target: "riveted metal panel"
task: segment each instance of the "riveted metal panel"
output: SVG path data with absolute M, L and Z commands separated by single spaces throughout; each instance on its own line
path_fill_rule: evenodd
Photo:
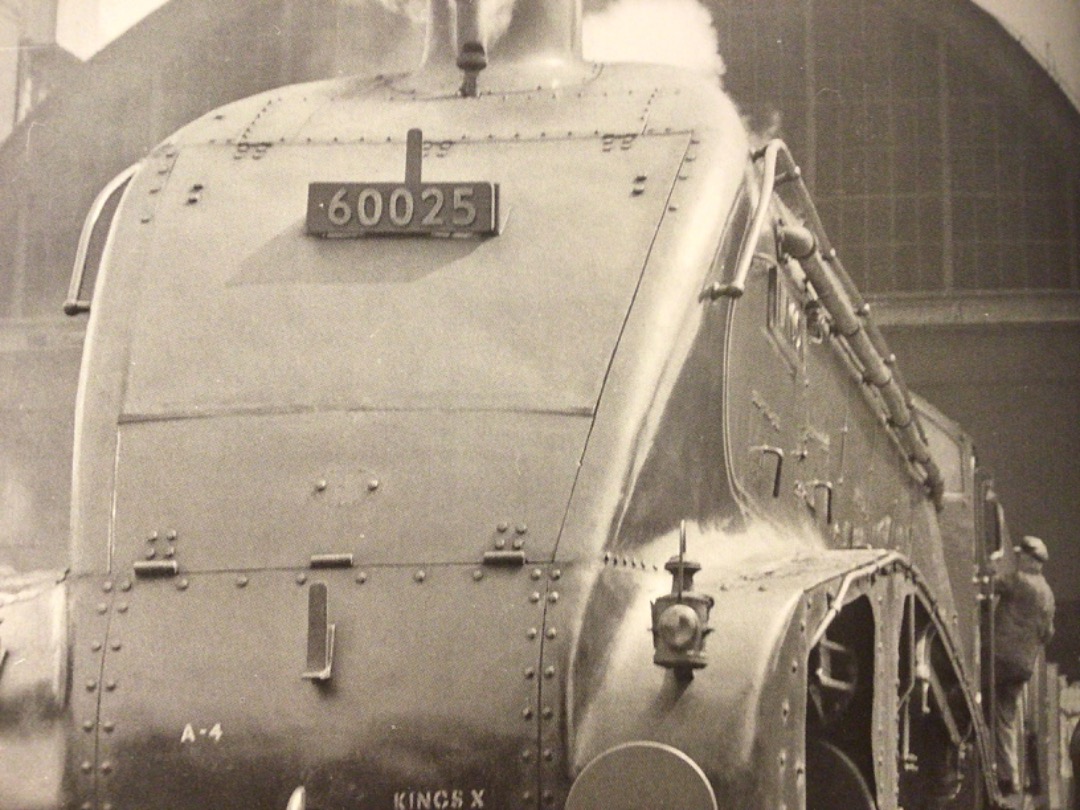
M 396 182 L 405 178 L 404 129 L 399 143 L 264 147 L 259 160 L 236 160 L 230 147 L 193 147 L 181 152 L 156 214 L 153 251 L 140 266 L 121 270 L 144 278 L 142 304 L 132 330 L 129 379 L 123 411 L 127 418 L 218 413 L 223 410 L 395 407 L 496 408 L 591 413 L 668 196 L 687 136 L 640 138 L 633 149 L 603 152 L 600 138 L 524 143 L 469 143 L 433 150 L 422 166 L 425 182 L 485 181 L 500 184 L 501 234 L 490 238 L 323 239 L 304 235 L 309 182 Z
M 181 572 L 306 566 L 316 554 L 352 554 L 357 565 L 442 562 L 479 563 L 486 551 L 520 550 L 531 560 L 550 559 L 573 483 L 590 421 L 584 417 L 509 413 L 367 412 L 224 417 L 124 425 L 121 432 L 113 559 L 114 570 L 130 573 L 135 562 L 176 560 Z
M 96 800 L 99 775 L 97 764 L 97 741 L 99 730 L 99 704 L 102 691 L 102 671 L 110 621 L 128 610 L 127 591 L 120 591 L 118 584 L 110 578 L 88 577 L 74 580 L 69 584 L 71 635 L 73 644 L 70 651 L 71 669 L 70 714 L 71 720 L 64 792 L 78 800 L 77 807 Z
M 102 676 L 101 728 L 97 769 L 102 799 L 117 810 L 140 807 L 201 808 L 208 805 L 284 807 L 293 789 L 304 784 L 313 807 L 350 809 L 437 806 L 445 796 L 449 808 L 457 792 L 466 808 L 477 790 L 484 807 L 512 807 L 535 783 L 538 705 L 537 677 L 543 604 L 530 598 L 535 585 L 524 570 L 465 566 L 395 566 L 332 571 L 286 571 L 204 574 L 137 582 L 130 594 L 130 610 L 113 617 Z M 309 588 L 318 582 L 327 588 L 329 620 L 336 626 L 331 677 L 321 682 L 301 678 L 306 662 Z
M 691 550 L 704 569 L 695 577 L 694 589 L 715 599 L 705 651 L 709 663 L 688 682 L 680 682 L 673 672 L 654 665 L 649 602 L 671 589 L 671 576 L 652 563 L 652 552 L 643 559 L 608 553 L 600 566 L 567 566 L 561 579 L 568 595 L 583 590 L 592 595 L 576 625 L 578 636 L 569 644 L 570 658 L 565 712 L 570 717 L 566 777 L 572 780 L 595 757 L 627 740 L 650 740 L 675 747 L 697 762 L 709 777 L 723 806 L 798 806 L 806 782 L 803 749 L 808 638 L 818 624 L 827 604 L 816 593 L 824 583 L 836 590 L 845 570 L 890 559 L 881 551 L 807 553 L 777 548 L 775 554 L 753 553 L 747 547 L 769 543 L 768 530 L 760 526 L 748 535 L 708 535 L 697 539 Z M 569 785 L 552 772 L 550 790 L 557 795 Z

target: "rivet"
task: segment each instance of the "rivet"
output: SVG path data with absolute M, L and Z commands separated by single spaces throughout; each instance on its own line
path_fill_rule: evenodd
M 103 592 L 108 593 L 113 590 L 113 583 L 110 581 L 104 581 L 102 588 Z
M 550 679 L 554 677 L 556 671 L 554 666 L 549 666 L 545 668 L 544 675 L 545 678 Z
M 798 671 L 799 665 L 798 661 L 797 660 L 793 660 L 791 666 L 791 671 L 794 673 Z
M 324 479 L 317 480 L 314 485 L 315 492 L 321 492 L 325 491 L 328 485 L 327 481 Z
M 91 649 L 95 652 L 102 650 L 102 642 L 96 640 L 91 643 Z
M 94 727 L 94 723 L 91 721 L 84 721 L 82 725 L 83 730 L 87 732 L 91 732 Z
M 549 639 L 553 639 L 557 637 L 557 632 L 555 628 L 549 628 L 546 632 L 546 637 Z
M 110 680 L 106 682 L 105 687 L 107 691 L 114 691 L 117 686 L 117 682 L 114 680 Z
M 93 810 L 93 804 L 90 802 L 84 802 L 81 806 L 81 810 Z
M 542 575 L 542 571 L 539 569 L 533 569 L 530 574 L 531 579 L 535 580 L 539 580 Z
M 481 569 L 477 569 L 473 571 L 473 577 L 474 581 L 479 581 L 483 579 L 484 574 Z
M 93 679 L 89 679 L 86 683 L 86 687 L 87 691 L 92 691 L 96 690 L 97 686 L 97 682 Z
M 140 218 L 140 222 L 143 224 L 147 224 L 151 222 L 151 218 L 152 219 L 150 215 L 142 215 Z
M 496 548 L 500 550 L 504 549 L 506 545 L 505 539 L 500 537 L 496 539 L 494 544 Z
M 538 603 L 540 600 L 540 596 L 539 592 L 533 592 L 530 596 L 530 602 L 534 603 Z
M 414 575 L 414 580 L 418 583 L 424 582 L 426 578 L 426 573 L 422 570 L 418 570 Z
M 295 580 L 296 584 L 301 585 L 305 584 L 307 580 L 307 575 L 303 573 L 296 574 Z
M 505 533 L 509 528 L 507 522 L 501 522 L 496 526 L 498 533 Z
M 550 575 L 552 580 L 558 581 L 561 577 L 561 569 L 553 569 Z
M 182 591 L 186 590 L 189 586 L 189 582 L 186 578 L 180 580 L 177 584 L 177 589 Z
M 538 634 L 537 628 L 529 628 L 526 635 L 529 640 L 532 640 L 536 638 Z
M 547 719 L 551 719 L 554 714 L 552 707 L 543 707 L 542 714 L 543 718 Z
M 151 560 L 156 557 L 156 551 L 152 548 L 146 551 L 145 555 L 146 559 Z
M 533 716 L 533 711 L 531 707 L 526 707 L 522 712 L 522 717 L 526 720 L 530 720 Z
M 240 575 L 236 579 L 236 583 L 237 587 L 242 588 L 248 584 L 249 580 L 247 576 Z
M 114 640 L 111 644 L 111 649 L 115 651 L 119 651 L 122 647 L 120 640 Z
M 129 607 L 127 603 L 120 603 L 117 607 L 117 611 L 120 613 L 126 613 Z
M 524 671 L 524 675 L 527 680 L 532 680 L 535 676 L 535 668 L 531 667 L 527 667 Z
M 167 539 L 170 543 L 176 541 L 178 537 L 178 533 L 174 530 L 170 530 L 167 535 Z
M 107 774 L 111 773 L 113 769 L 113 765 L 110 761 L 106 761 L 101 764 L 100 769 L 102 773 Z
M 366 572 L 360 572 L 355 578 L 356 584 L 364 584 L 367 580 L 367 576 Z
M 545 790 L 543 794 L 543 799 L 545 803 L 549 804 L 553 804 L 555 799 L 554 794 L 551 790 Z
M 527 526 L 524 524 L 518 524 L 515 528 L 515 532 L 520 535 L 527 533 Z
M 83 761 L 80 765 L 80 770 L 84 773 L 90 773 L 92 770 L 92 764 L 88 761 Z
M 548 603 L 554 603 L 558 602 L 559 598 L 559 593 L 556 591 L 552 591 L 548 596 Z
M 787 761 L 787 757 L 786 752 L 782 751 L 778 754 L 778 762 L 781 767 L 785 766 Z
M 379 479 L 372 479 L 368 481 L 367 487 L 369 491 L 374 491 L 378 489 L 380 485 Z
M 530 749 L 526 749 L 522 751 L 521 758 L 524 762 L 530 762 L 532 759 L 532 753 Z
M 543 757 L 545 761 L 549 762 L 553 761 L 554 757 L 554 752 L 550 749 L 545 749 L 543 752 Z
M 121 591 L 125 592 L 129 592 L 133 586 L 131 580 L 125 579 L 120 586 Z
M 526 802 L 531 802 L 532 796 L 531 791 L 527 790 L 522 793 L 522 799 Z
M 512 544 L 513 549 L 518 550 L 522 549 L 524 545 L 524 541 L 521 539 L 515 539 Z
M 102 724 L 103 730 L 107 733 L 112 733 L 115 729 L 115 723 L 108 721 Z
M 164 556 L 167 558 L 173 558 L 175 555 L 175 549 L 172 547 L 168 547 L 164 552 Z
M 104 603 L 100 603 L 96 606 L 96 610 L 98 614 L 105 614 L 107 611 L 107 605 Z

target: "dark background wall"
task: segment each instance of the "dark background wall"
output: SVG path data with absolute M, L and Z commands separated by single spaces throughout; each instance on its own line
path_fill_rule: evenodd
M 1080 116 L 1041 68 L 992 19 L 967 0 L 757 0 L 749 4 L 709 0 L 728 73 L 724 81 L 754 129 L 787 139 L 815 193 L 826 226 L 861 288 L 872 297 L 911 385 L 968 428 L 996 479 L 1014 534 L 1040 533 L 1054 554 L 1048 577 L 1062 602 L 1055 656 L 1079 676 L 1080 546 L 1075 538 L 1080 521 L 1080 429 Z M 374 1 L 347 5 L 330 0 L 172 0 L 85 65 L 62 65 L 47 98 L 0 148 L 0 410 L 0 563 L 24 567 L 64 565 L 74 394 L 84 319 L 64 320 L 59 314 L 82 221 L 96 193 L 109 179 L 186 121 L 220 104 L 276 85 L 351 72 L 403 70 L 420 59 L 420 34 Z M 585 0 L 586 11 L 603 8 L 607 0 Z M 990 290 L 994 306 L 979 309 Z

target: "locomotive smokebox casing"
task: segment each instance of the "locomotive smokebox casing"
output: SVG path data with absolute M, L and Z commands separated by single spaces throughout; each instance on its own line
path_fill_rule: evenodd
M 108 189 L 120 202 L 91 212 L 109 234 L 92 292 L 77 277 L 74 311 L 91 306 L 76 421 L 71 573 L 32 601 L 67 628 L 65 671 L 45 667 L 35 695 L 58 694 L 44 729 L 36 806 L 421 810 L 451 808 L 799 807 L 821 787 L 807 771 L 808 740 L 859 794 L 906 797 L 895 749 L 910 709 L 896 689 L 901 649 L 933 650 L 938 682 L 970 686 L 973 612 L 960 618 L 951 589 L 971 587 L 970 565 L 946 567 L 919 425 L 893 418 L 910 400 L 886 366 L 856 291 L 848 288 L 808 199 L 782 200 L 780 182 L 801 182 L 782 143 L 753 154 L 737 110 L 714 80 L 663 67 L 582 63 L 577 3 L 520 2 L 501 37 L 470 23 L 463 77 L 448 4 L 434 4 L 427 64 L 411 75 L 340 79 L 271 91 L 215 110 L 172 136 Z M 924 761 L 967 762 L 968 739 L 987 746 L 973 689 L 959 701 L 933 697 L 929 721 L 957 731 L 956 751 L 914 747 Z M 964 439 L 949 428 L 937 436 L 967 472 Z M 966 525 L 970 501 L 943 499 L 950 525 Z M 701 570 L 680 584 L 685 544 Z M 9 660 L 0 674 L 0 698 L 14 689 Z M 20 638 L 0 624 L 5 646 Z

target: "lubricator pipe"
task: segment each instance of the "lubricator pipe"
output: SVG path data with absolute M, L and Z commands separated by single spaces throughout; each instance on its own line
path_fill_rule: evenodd
M 785 226 L 781 239 L 787 253 L 800 262 L 822 303 L 833 320 L 836 330 L 848 345 L 862 366 L 864 378 L 878 390 L 888 414 L 890 422 L 909 460 L 920 465 L 926 472 L 925 486 L 936 507 L 941 509 L 944 484 L 941 472 L 931 457 L 926 438 L 912 405 L 910 395 L 884 338 L 869 316 L 869 308 L 829 243 L 810 194 L 786 145 L 776 138 L 752 156 L 763 161 L 761 194 L 733 282 L 718 293 L 736 297 L 742 294 L 753 253 L 751 248 L 760 236 L 771 200 L 778 186 L 791 182 L 795 183 L 797 204 L 793 207 L 809 226 Z

